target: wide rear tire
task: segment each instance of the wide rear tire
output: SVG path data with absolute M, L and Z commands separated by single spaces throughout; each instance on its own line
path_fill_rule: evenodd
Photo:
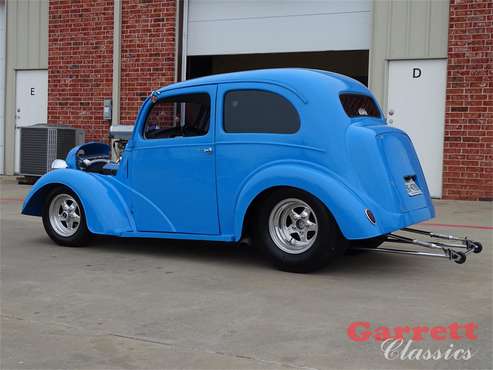
M 84 210 L 81 202 L 77 195 L 70 189 L 64 186 L 60 186 L 55 188 L 49 193 L 44 206 L 42 218 L 44 227 L 49 237 L 56 243 L 63 246 L 76 247 L 86 246 L 90 240 L 92 235 L 88 229 Z
M 297 189 L 287 189 L 271 194 L 257 207 L 252 224 L 254 243 L 260 246 L 274 265 L 281 270 L 285 271 L 302 273 L 311 272 L 324 267 L 336 256 L 345 251 L 347 243 L 333 217 L 322 202 L 313 196 Z

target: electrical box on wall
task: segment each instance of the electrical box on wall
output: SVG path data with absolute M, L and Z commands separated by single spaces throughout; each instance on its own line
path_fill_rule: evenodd
M 110 99 L 104 99 L 103 110 L 103 119 L 106 120 L 111 120 L 112 118 L 112 100 Z

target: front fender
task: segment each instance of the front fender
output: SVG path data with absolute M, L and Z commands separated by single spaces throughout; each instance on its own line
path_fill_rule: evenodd
M 383 233 L 379 226 L 371 223 L 365 215 L 365 208 L 370 208 L 357 194 L 347 187 L 337 175 L 330 173 L 326 170 L 311 163 L 299 161 L 295 163 L 282 163 L 272 164 L 262 169 L 249 177 L 244 184 L 237 199 L 235 213 L 235 236 L 238 237 L 241 233 L 245 216 L 248 208 L 257 195 L 272 187 L 287 186 L 303 190 L 315 196 L 325 204 L 334 217 L 343 235 L 349 239 L 356 239 L 369 238 Z
M 85 212 L 88 229 L 93 233 L 97 234 L 114 235 L 119 235 L 124 232 L 133 231 L 133 225 L 129 210 L 122 195 L 114 186 L 104 179 L 102 175 L 70 169 L 58 169 L 47 173 L 37 181 L 24 201 L 21 213 L 27 215 L 42 216 L 43 208 L 45 206 L 46 198 L 51 190 L 56 186 L 63 185 L 69 188 L 79 197 Z

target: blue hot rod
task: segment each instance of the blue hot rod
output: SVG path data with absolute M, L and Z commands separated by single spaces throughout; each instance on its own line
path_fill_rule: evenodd
M 143 103 L 136 120 L 133 133 L 119 159 L 111 163 L 109 145 L 90 143 L 73 148 L 65 160 L 56 160 L 51 171 L 38 180 L 23 203 L 22 214 L 41 216 L 46 232 L 56 243 L 69 246 L 83 245 L 95 234 L 119 236 L 207 240 L 235 242 L 247 237 L 260 246 L 279 268 L 291 271 L 309 271 L 322 267 L 333 257 L 351 247 L 382 252 L 416 254 L 444 257 L 462 264 L 469 252 L 480 252 L 481 244 L 467 239 L 416 230 L 406 227 L 434 217 L 434 210 L 423 173 L 409 137 L 403 131 L 387 126 L 382 112 L 370 91 L 355 80 L 338 74 L 309 69 L 271 69 L 216 75 L 177 83 L 154 91 Z M 376 247 L 388 240 L 436 249 L 435 253 Z M 448 240 L 444 242 L 422 241 L 391 233 L 404 228 L 405 231 Z

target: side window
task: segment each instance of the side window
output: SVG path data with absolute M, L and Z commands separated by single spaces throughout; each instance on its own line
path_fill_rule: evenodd
M 154 139 L 171 138 L 179 136 L 184 136 L 186 137 L 207 135 L 210 123 L 210 98 L 208 94 L 204 93 L 195 94 L 181 95 L 163 99 L 155 103 L 148 114 L 144 127 L 143 136 L 148 139 Z
M 260 90 L 238 90 L 227 92 L 224 99 L 223 126 L 225 132 L 232 133 L 273 133 L 286 134 L 298 132 L 300 125 L 300 121 L 298 113 L 291 103 L 285 98 L 277 94 Z

